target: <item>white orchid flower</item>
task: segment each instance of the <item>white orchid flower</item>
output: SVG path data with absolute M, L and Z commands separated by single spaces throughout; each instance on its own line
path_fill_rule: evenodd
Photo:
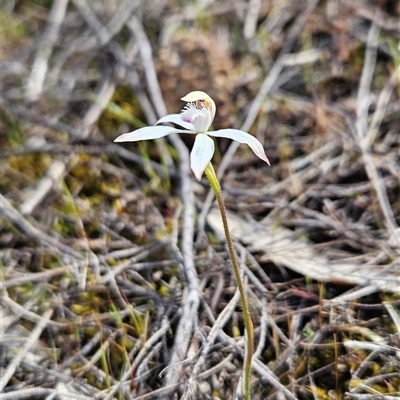
M 195 141 L 190 156 L 190 166 L 196 178 L 200 181 L 206 168 L 214 154 L 214 140 L 209 136 L 216 137 L 223 137 L 247 144 L 255 154 L 269 165 L 270 164 L 262 145 L 255 137 L 246 132 L 236 129 L 224 129 L 213 131 L 208 131 L 214 119 L 216 111 L 215 103 L 207 93 L 200 91 L 194 91 L 180 99 L 188 103 L 179 114 L 171 114 L 161 118 L 156 124 L 156 126 L 144 127 L 128 133 L 123 134 L 115 139 L 115 142 L 131 142 L 143 140 L 157 139 L 168 135 L 174 133 L 196 134 Z M 157 126 L 162 123 L 172 123 L 185 129 L 178 129 L 167 126 Z

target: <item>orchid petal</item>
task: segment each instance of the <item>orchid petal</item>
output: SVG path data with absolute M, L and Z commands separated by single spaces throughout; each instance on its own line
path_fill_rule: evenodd
M 193 125 L 193 124 L 183 121 L 181 117 L 181 114 L 169 114 L 159 119 L 156 124 L 157 125 L 161 123 L 173 123 L 189 130 L 194 131 L 195 129 Z
M 192 124 L 194 127 L 194 123 L 200 111 L 201 110 L 197 109 L 194 103 L 188 103 L 182 111 L 181 110 L 180 119 L 185 122 Z
M 205 170 L 210 161 L 213 156 L 214 152 L 214 141 L 209 137 L 205 134 L 199 133 L 196 137 L 192 150 L 190 154 L 190 160 L 191 168 L 196 178 L 200 181 Z
M 255 154 L 257 156 L 264 161 L 269 165 L 271 165 L 266 155 L 263 147 L 260 141 L 253 136 L 246 132 L 236 129 L 223 129 L 206 133 L 211 136 L 228 138 L 239 142 L 247 144 Z
M 199 111 L 197 115 L 195 117 L 194 126 L 196 131 L 199 132 L 207 132 L 211 125 L 212 121 L 212 117 L 210 111 L 206 109 L 202 109 L 204 110 Z
M 148 127 L 144 127 L 128 133 L 123 134 L 116 138 L 113 142 L 133 142 L 143 140 L 148 140 L 160 138 L 168 135 L 172 133 L 180 133 L 187 132 L 166 126 L 152 126 Z

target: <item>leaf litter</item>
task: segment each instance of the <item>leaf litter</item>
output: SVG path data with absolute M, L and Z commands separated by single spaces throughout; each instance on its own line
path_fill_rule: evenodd
M 271 2 L 267 1 L 188 3 L 165 1 L 154 7 L 148 2 L 98 2 L 55 0 L 51 2 L 6 2 L 2 9 L 1 202 L 1 392 L 4 400 L 29 398 L 156 399 L 235 399 L 240 375 L 244 342 L 241 316 L 228 256 L 219 234 L 222 225 L 213 208 L 207 182 L 195 183 L 186 163 L 193 137 L 122 147 L 112 142 L 119 134 L 152 123 L 168 112 L 179 112 L 175 101 L 191 90 L 205 90 L 217 101 L 216 129 L 232 126 L 253 133 L 264 145 L 272 167 L 264 166 L 246 149 L 219 138 L 214 162 L 223 180 L 223 188 L 237 251 L 247 282 L 256 337 L 252 387 L 254 399 L 286 398 L 295 399 L 337 398 L 341 399 L 400 398 L 400 297 L 399 235 L 400 209 L 399 83 L 400 79 L 400 10 L 395 0 L 355 2 L 346 1 Z

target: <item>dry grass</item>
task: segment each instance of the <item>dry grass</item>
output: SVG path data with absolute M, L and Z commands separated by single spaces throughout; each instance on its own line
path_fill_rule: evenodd
M 253 374 L 253 399 L 400 399 L 400 244 L 399 240 L 400 204 L 400 88 L 400 8 L 397 0 L 365 1 L 235 1 L 183 2 L 172 0 L 148 2 L 71 0 L 35 1 L 5 1 L 1 13 L 1 189 L 1 324 L 0 391 L 2 400 L 37 399 L 235 399 L 242 366 L 243 328 L 234 279 L 207 182 L 195 183 L 187 164 L 190 137 L 121 146 L 112 143 L 116 135 L 153 122 L 167 112 L 179 112 L 179 98 L 194 89 L 207 91 L 217 100 L 217 127 L 234 126 L 250 131 L 263 142 L 272 167 L 257 161 L 245 147 L 220 140 L 215 162 L 221 177 L 239 258 L 247 281 L 256 340 Z

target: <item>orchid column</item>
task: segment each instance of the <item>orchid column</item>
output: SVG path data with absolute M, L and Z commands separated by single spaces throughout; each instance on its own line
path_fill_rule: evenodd
M 210 137 L 225 137 L 248 145 L 257 156 L 269 165 L 269 162 L 262 145 L 257 139 L 248 133 L 237 129 L 223 129 L 215 131 L 208 131 L 213 121 L 216 111 L 215 102 L 203 91 L 193 91 L 181 99 L 188 103 L 180 114 L 171 114 L 161 118 L 155 126 L 141 128 L 135 131 L 121 135 L 114 141 L 119 142 L 128 142 L 161 138 L 172 133 L 196 134 L 195 141 L 190 156 L 190 166 L 196 178 L 200 180 L 205 172 L 216 196 L 220 210 L 228 248 L 232 263 L 234 272 L 240 295 L 244 319 L 246 335 L 246 348 L 244 366 L 244 400 L 250 400 L 250 382 L 251 364 L 253 349 L 253 328 L 248 306 L 247 298 L 229 229 L 225 207 L 220 185 L 211 162 L 214 152 L 214 140 Z M 161 123 L 173 123 L 185 129 L 178 129 L 167 126 L 160 126 Z

